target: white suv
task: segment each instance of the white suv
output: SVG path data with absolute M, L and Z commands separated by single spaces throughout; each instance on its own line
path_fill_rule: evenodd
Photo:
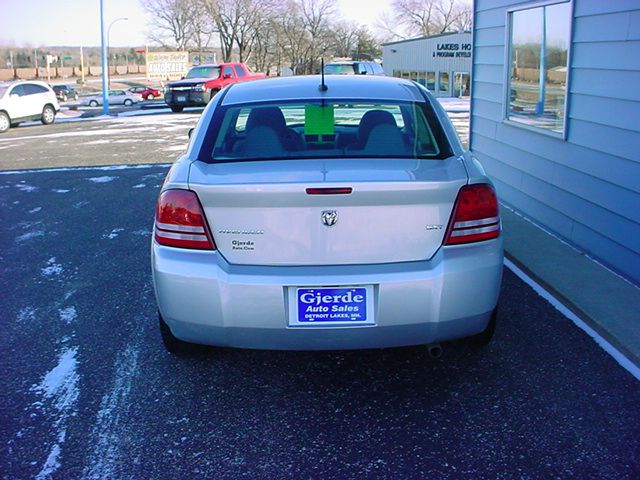
M 46 83 L 38 81 L 19 81 L 15 82 L 0 83 L 0 133 L 5 131 L 23 121 L 40 119 L 43 124 L 50 124 L 54 122 L 56 114 L 60 109 L 55 93 Z

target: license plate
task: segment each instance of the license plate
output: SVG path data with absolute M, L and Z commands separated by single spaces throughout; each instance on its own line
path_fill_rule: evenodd
M 177 101 L 180 102 L 185 102 L 186 100 L 186 96 L 177 96 Z
M 345 325 L 360 324 L 373 324 L 373 290 L 371 286 L 353 286 L 355 287 L 307 288 L 294 288 L 290 298 L 290 325 L 332 325 L 341 324 Z

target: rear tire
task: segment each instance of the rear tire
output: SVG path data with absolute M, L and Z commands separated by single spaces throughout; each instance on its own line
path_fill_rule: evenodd
M 56 114 L 55 109 L 50 105 L 46 105 L 43 109 L 42 115 L 41 118 L 41 122 L 46 125 L 48 125 L 54 123 Z
M 92 100 L 89 102 L 89 106 L 92 107 L 96 107 L 98 106 L 98 102 L 96 100 Z
M 182 112 L 184 107 L 180 106 L 171 106 L 171 108 L 172 112 L 177 113 L 178 113 Z
M 11 124 L 11 122 L 9 116 L 4 112 L 0 112 L 0 133 L 2 133 L 6 131 L 10 128 Z
M 486 328 L 481 332 L 466 339 L 467 343 L 471 346 L 477 348 L 481 348 L 487 346 L 491 341 L 493 337 L 495 332 L 497 316 L 498 308 L 496 307 L 493 311 L 489 322 Z
M 192 349 L 192 344 L 183 341 L 174 336 L 171 331 L 169 327 L 162 318 L 161 315 L 158 315 L 159 319 L 160 330 L 162 339 L 164 345 L 166 350 L 170 353 L 178 355 L 183 355 L 190 352 Z
M 124 101 L 124 105 L 127 106 L 131 106 L 133 105 L 133 101 L 130 99 L 125 99 Z
M 152 94 L 148 94 L 146 100 L 150 101 L 155 99 L 155 96 Z

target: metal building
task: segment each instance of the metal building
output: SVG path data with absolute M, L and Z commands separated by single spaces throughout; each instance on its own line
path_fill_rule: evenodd
M 450 33 L 399 41 L 383 44 L 383 67 L 386 75 L 410 79 L 418 82 L 425 86 L 437 96 L 447 97 L 456 96 L 468 96 L 470 89 L 470 78 L 472 54 L 472 32 L 466 32 Z
M 494 181 L 502 201 L 640 285 L 640 1 L 552 0 L 534 1 L 512 0 L 475 0 L 474 5 L 473 81 L 470 147 Z

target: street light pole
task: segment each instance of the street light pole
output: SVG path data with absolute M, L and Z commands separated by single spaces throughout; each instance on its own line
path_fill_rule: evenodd
M 116 22 L 121 21 L 126 21 L 129 19 L 126 17 L 121 17 L 112 21 L 109 26 L 107 30 L 107 53 L 108 55 L 110 44 L 110 32 L 112 27 Z M 110 80 L 108 76 L 107 78 L 109 79 L 108 84 L 108 88 L 110 88 Z M 116 74 L 117 72 L 117 63 L 116 65 Z
M 107 48 L 105 40 L 104 15 L 103 0 L 100 0 L 100 14 L 101 36 L 101 43 L 102 85 L 103 115 L 109 115 L 109 103 L 107 87 L 108 77 Z

